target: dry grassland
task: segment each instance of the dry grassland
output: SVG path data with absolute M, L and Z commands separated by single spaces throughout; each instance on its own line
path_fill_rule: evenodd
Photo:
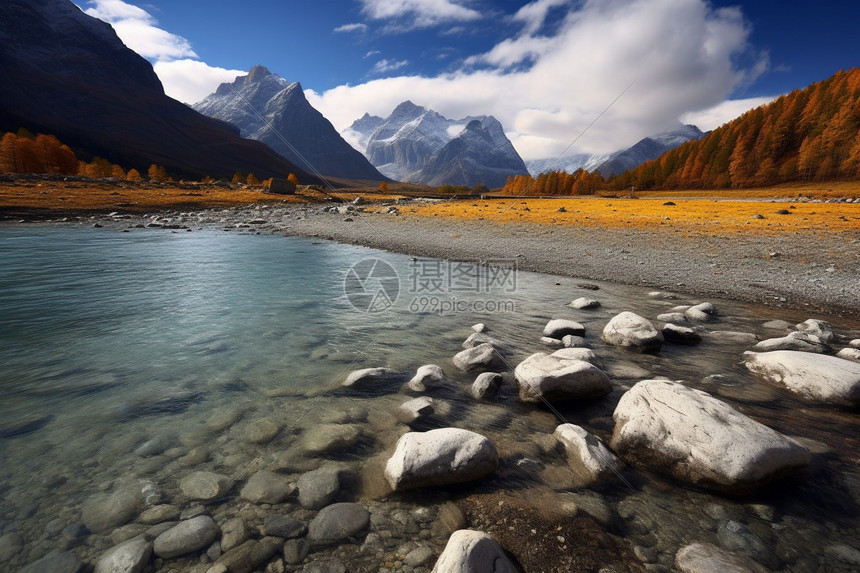
M 723 192 L 707 191 L 655 192 L 638 194 L 637 198 L 613 197 L 521 198 L 483 200 L 468 199 L 425 205 L 408 211 L 420 216 L 479 220 L 496 223 L 534 223 L 544 225 L 566 225 L 582 227 L 622 228 L 673 230 L 680 233 L 729 235 L 742 234 L 772 235 L 786 233 L 828 234 L 860 231 L 860 203 L 806 201 L 810 198 L 825 200 L 829 199 L 860 196 L 860 185 L 851 190 L 844 189 L 801 187 Z

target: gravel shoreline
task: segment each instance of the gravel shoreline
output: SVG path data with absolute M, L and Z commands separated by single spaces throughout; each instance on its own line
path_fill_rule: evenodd
M 668 226 L 653 230 L 539 225 L 526 223 L 502 224 L 481 220 L 447 219 L 363 211 L 361 207 L 339 206 L 339 211 L 328 205 L 259 205 L 185 212 L 170 211 L 147 215 L 95 214 L 62 217 L 64 221 L 75 221 L 117 228 L 152 226 L 172 228 L 193 228 L 203 225 L 325 239 L 417 256 L 466 261 L 516 258 L 520 270 L 665 290 L 701 297 L 715 297 L 854 319 L 860 318 L 860 228 L 856 233 L 758 235 L 736 236 L 693 234 Z
M 650 231 L 525 224 L 495 224 L 487 221 L 443 219 L 402 215 L 367 213 L 322 213 L 320 208 L 298 209 L 293 219 L 284 225 L 282 232 L 291 235 L 322 238 L 418 256 L 469 261 L 518 258 L 518 269 L 577 278 L 649 287 L 704 297 L 711 296 L 842 317 L 860 318 L 860 230 L 851 236 L 816 236 L 792 234 L 771 237 L 757 236 L 687 236 L 671 230 Z

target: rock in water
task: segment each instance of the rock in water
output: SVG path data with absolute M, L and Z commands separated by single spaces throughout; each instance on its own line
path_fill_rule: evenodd
M 437 365 L 431 364 L 419 367 L 414 377 L 406 384 L 405 388 L 409 391 L 419 393 L 423 393 L 427 391 L 435 389 L 449 381 L 443 370 Z
M 169 559 L 199 550 L 210 545 L 220 534 L 220 530 L 212 518 L 207 515 L 202 515 L 183 521 L 162 533 L 154 539 L 153 548 L 156 555 L 165 559 Z
M 492 472 L 498 467 L 498 454 L 495 446 L 491 440 L 477 433 L 457 428 L 444 428 L 423 432 L 408 432 L 399 439 L 394 453 L 387 463 L 385 469 L 385 477 L 394 491 L 424 487 L 447 485 L 475 480 Z
M 103 533 L 127 522 L 134 516 L 143 502 L 143 498 L 140 487 L 133 485 L 126 485 L 109 494 L 96 494 L 89 497 L 82 505 L 82 521 L 91 532 L 98 533 Z
M 370 513 L 361 505 L 354 503 L 337 503 L 323 508 L 311 522 L 308 529 L 308 537 L 312 543 L 321 544 L 333 543 L 356 535 L 366 530 L 370 522 Z
M 337 494 L 340 488 L 340 472 L 335 468 L 325 467 L 303 474 L 299 479 L 297 484 L 299 492 L 298 495 L 298 501 L 302 507 L 310 509 L 318 509 L 323 507 L 331 502 Z
M 691 345 L 698 344 L 702 339 L 700 335 L 691 328 L 677 325 L 667 322 L 661 330 L 663 336 L 665 341 L 680 344 Z
M 626 311 L 614 316 L 605 327 L 602 336 L 604 341 L 610 344 L 649 353 L 655 353 L 659 351 L 663 342 L 663 336 L 653 325 L 650 321 L 632 312 Z
M 748 557 L 731 553 L 711 544 L 705 543 L 694 543 L 683 547 L 676 553 L 675 564 L 679 571 L 686 573 L 767 573 L 768 570 Z
M 40 559 L 28 565 L 20 570 L 20 573 L 78 573 L 81 569 L 83 565 L 73 551 L 53 551 Z
M 363 435 L 359 425 L 351 424 L 320 424 L 313 427 L 305 433 L 302 443 L 306 451 L 313 455 L 325 455 L 351 447 L 359 441 Z
M 671 475 L 679 480 L 731 494 L 744 494 L 809 465 L 812 456 L 803 446 L 742 414 L 727 404 L 704 392 L 688 388 L 680 383 L 663 380 L 641 381 L 623 395 L 614 412 L 615 426 L 610 447 L 627 462 Z
M 554 435 L 564 447 L 568 455 L 570 465 L 578 473 L 583 474 L 592 482 L 606 479 L 618 474 L 623 464 L 606 446 L 593 435 L 579 426 L 569 423 L 560 425 L 556 428 Z
M 567 335 L 583 336 L 585 332 L 585 327 L 581 324 L 572 320 L 562 319 L 553 319 L 548 322 L 543 331 L 543 336 L 551 338 L 560 339 Z
M 451 535 L 445 548 L 433 568 L 433 573 L 519 573 L 519 569 L 510 561 L 502 548 L 494 539 L 484 532 L 469 530 L 458 530 Z
M 473 383 L 471 387 L 471 393 L 476 399 L 483 400 L 490 399 L 496 395 L 503 382 L 503 378 L 501 374 L 493 372 L 486 372 L 478 375 Z
M 213 500 L 226 493 L 230 486 L 230 478 L 224 475 L 206 471 L 196 471 L 183 478 L 180 482 L 180 488 L 183 494 L 191 499 L 207 501 Z
M 152 544 L 141 536 L 113 547 L 100 557 L 94 569 L 94 573 L 140 573 L 148 563 L 153 549 Z
M 353 390 L 360 391 L 388 391 L 392 389 L 389 386 L 402 380 L 403 374 L 396 370 L 382 367 L 361 369 L 351 372 L 342 383 L 342 387 Z
M 465 372 L 472 372 L 480 370 L 489 371 L 499 371 L 507 369 L 507 364 L 496 348 L 491 344 L 485 342 L 474 347 L 466 349 L 460 352 L 453 357 L 453 361 L 456 367 Z
M 603 371 L 584 359 L 593 354 L 589 349 L 569 348 L 560 350 L 550 355 L 540 352 L 530 356 L 517 366 L 514 373 L 515 379 L 519 386 L 519 399 L 525 402 L 557 401 L 599 398 L 611 392 L 612 384 L 608 377 Z
M 248 481 L 241 491 L 240 496 L 254 503 L 260 503 L 277 504 L 281 502 L 293 493 L 294 489 L 284 478 L 268 470 L 262 470 L 255 473 Z
M 745 365 L 747 369 L 767 382 L 782 386 L 806 400 L 814 402 L 852 407 L 860 406 L 860 364 L 837 357 L 813 353 L 787 350 L 758 353 L 750 352 L 746 353 Z
M 580 297 L 571 302 L 568 306 L 572 308 L 585 310 L 588 309 L 594 309 L 600 307 L 600 302 L 595 299 L 584 297 Z
M 420 420 L 426 418 L 434 413 L 434 400 L 429 397 L 423 396 L 408 401 L 400 405 L 397 414 L 398 419 L 404 423 L 409 424 Z

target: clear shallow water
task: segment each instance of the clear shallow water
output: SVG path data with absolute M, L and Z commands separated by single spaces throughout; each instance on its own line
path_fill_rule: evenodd
M 499 472 L 481 483 L 482 490 L 521 491 L 544 513 L 571 501 L 584 513 L 601 518 L 612 533 L 629 539 L 643 561 L 666 567 L 681 544 L 706 540 L 752 555 L 773 569 L 796 571 L 851 571 L 856 567 L 844 558 L 858 545 L 858 414 L 809 406 L 778 389 L 755 382 L 737 363 L 750 344 L 709 337 L 698 347 L 665 346 L 658 356 L 635 355 L 609 348 L 598 340 L 607 319 L 625 309 L 653 319 L 673 306 L 700 301 L 649 297 L 646 290 L 601 283 L 597 292 L 577 286 L 584 281 L 520 272 L 470 292 L 468 281 L 447 283 L 448 264 L 322 241 L 218 231 L 135 230 L 129 233 L 83 227 L 34 225 L 0 228 L 0 417 L 7 435 L 0 438 L 0 534 L 19 533 L 26 545 L 8 564 L 23 565 L 56 548 L 69 546 L 90 562 L 113 543 L 103 535 L 71 542 L 62 538 L 62 528 L 80 521 L 82 500 L 132 477 L 152 480 L 163 492 L 163 501 L 183 506 L 178 480 L 197 468 L 217 471 L 240 481 L 263 466 L 294 478 L 325 463 L 335 463 L 356 477 L 342 497 L 385 507 L 379 462 L 406 428 L 394 416 L 407 394 L 343 395 L 334 386 L 352 369 L 383 365 L 412 373 L 422 364 L 439 363 L 454 382 L 437 400 L 437 414 L 417 429 L 454 425 L 480 431 L 495 440 L 503 459 Z M 811 470 L 752 499 L 736 500 L 699 492 L 634 472 L 624 482 L 582 490 L 547 437 L 560 421 L 550 411 L 519 404 L 509 379 L 496 402 L 478 403 L 464 391 L 475 376 L 459 373 L 450 362 L 475 322 L 484 322 L 508 348 L 511 365 L 544 348 L 537 340 L 549 318 L 572 318 L 586 325 L 587 338 L 616 385 L 616 392 L 593 404 L 561 407 L 558 414 L 609 441 L 612 410 L 625 389 L 643 377 L 666 376 L 708 391 L 781 432 L 807 439 L 817 454 Z M 365 313 L 352 304 L 368 305 L 343 283 L 356 262 L 379 259 L 397 271 L 397 299 L 385 312 Z M 786 333 L 763 325 L 778 318 L 795 325 L 809 315 L 713 300 L 721 316 L 708 330 L 743 331 L 766 339 Z M 322 423 L 352 422 L 364 437 L 351 447 L 313 457 L 307 454 L 306 436 Z M 578 296 L 592 296 L 603 303 L 597 311 L 577 311 L 564 306 Z M 436 499 L 417 494 L 396 497 L 398 507 L 435 506 Z M 212 509 L 216 516 L 231 517 L 244 502 L 234 497 Z M 849 339 L 860 337 L 859 324 L 840 322 L 833 329 Z M 270 422 L 280 434 L 255 441 L 259 428 Z M 366 284 L 392 294 L 384 274 Z M 197 558 L 173 565 L 188 571 Z M 424 542 L 444 546 L 444 537 Z

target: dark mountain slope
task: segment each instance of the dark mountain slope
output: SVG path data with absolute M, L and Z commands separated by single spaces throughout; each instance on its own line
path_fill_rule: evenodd
M 21 127 L 55 135 L 71 146 L 97 154 L 126 167 L 144 168 L 153 163 L 165 166 L 171 174 L 183 176 L 228 176 L 237 170 L 256 173 L 260 178 L 294 172 L 302 181 L 317 182 L 314 178 L 259 142 L 242 139 L 236 129 L 222 122 L 205 117 L 166 95 L 150 64 L 123 44 L 109 25 L 85 14 L 67 0 L 4 0 L 0 5 L 0 130 L 14 131 Z
M 228 122 L 239 128 L 241 135 L 265 143 L 284 157 L 308 170 L 314 170 L 324 175 L 345 178 L 381 180 L 385 178 L 363 155 L 348 144 L 325 117 L 308 103 L 300 84 L 283 79 L 262 66 L 254 66 L 247 76 L 238 77 L 234 82 L 222 84 L 215 92 L 193 106 L 199 113 Z

